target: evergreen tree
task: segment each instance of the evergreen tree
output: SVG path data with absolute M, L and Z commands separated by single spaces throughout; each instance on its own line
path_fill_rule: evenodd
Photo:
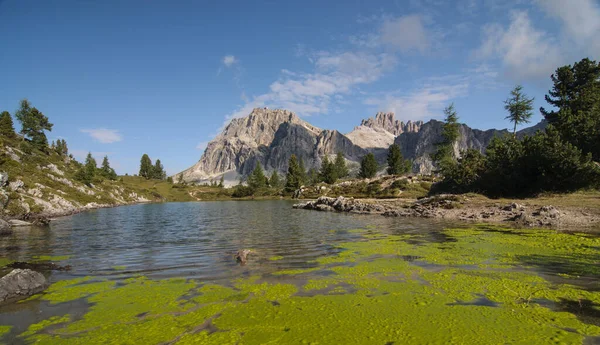
M 265 175 L 261 165 L 258 161 L 252 173 L 248 176 L 248 186 L 254 190 L 267 187 L 266 186 L 268 181 Z
M 288 165 L 288 170 L 286 176 L 285 192 L 293 192 L 300 188 L 301 184 L 302 184 L 301 180 L 302 176 L 299 163 L 296 156 L 292 154 L 289 160 Z
M 56 146 L 55 141 L 52 141 L 50 147 L 51 149 L 56 150 Z
M 373 153 L 367 153 L 369 154 L 365 155 L 361 161 L 359 176 L 361 178 L 371 178 L 375 176 L 377 172 L 378 168 L 378 165 L 374 156 Z
M 152 178 L 162 180 L 166 179 L 166 173 L 164 170 L 164 168 L 160 160 L 161 159 L 157 159 L 153 168 L 152 169 Z
M 28 100 L 25 99 L 21 101 L 19 110 L 15 113 L 15 117 L 21 122 L 22 128 L 20 133 L 29 138 L 34 146 L 41 150 L 47 149 L 48 143 L 47 138 L 44 131 L 51 131 L 53 126 L 53 125 L 44 114 L 34 107 L 32 108 Z
M 584 154 L 591 153 L 594 161 L 600 161 L 600 63 L 586 58 L 573 65 L 569 65 L 558 68 L 552 76 L 553 87 L 545 97 L 546 101 L 558 110 L 547 110 L 542 107 L 540 111 L 548 122 L 556 128 L 563 139 L 581 149 Z
M 306 183 L 307 178 L 306 171 L 303 159 L 301 157 L 299 160 L 299 167 L 300 173 L 299 178 L 301 186 L 302 185 Z
M 319 173 L 315 168 L 310 168 L 307 174 L 308 184 L 313 185 L 315 185 L 322 181 Z
M 454 149 L 454 145 L 460 136 L 458 117 L 454 107 L 453 103 L 444 109 L 445 118 L 445 122 L 442 129 L 442 141 L 437 144 L 437 150 L 433 157 L 439 172 L 443 174 L 448 172 L 455 166 L 456 160 Z
M 344 156 L 342 152 L 338 152 L 336 156 L 336 157 L 334 165 L 337 178 L 344 178 L 348 176 L 349 175 L 349 171 L 346 165 L 346 160 L 345 162 Z
M 330 162 L 327 155 L 325 155 L 322 161 L 322 163 L 320 173 L 320 179 L 326 183 L 331 184 L 335 183 L 337 179 L 336 170 L 334 163 Z
M 220 188 L 224 188 L 224 176 L 222 175 L 219 181 L 218 187 Z
M 523 87 L 521 85 L 517 85 L 511 92 L 511 97 L 504 101 L 505 105 L 505 109 L 509 112 L 509 115 L 505 118 L 511 121 L 510 122 L 514 123 L 513 135 L 516 136 L 516 131 L 517 125 L 530 122 L 530 119 L 533 114 L 533 106 L 534 98 L 528 98 L 522 91 Z
M 408 172 L 410 169 L 410 162 L 405 161 L 402 155 L 400 147 L 395 144 L 389 145 L 387 160 L 388 166 L 387 173 L 391 175 L 401 175 Z
M 96 174 L 97 166 L 96 162 L 91 153 L 88 153 L 87 158 L 86 156 L 85 164 L 77 171 L 74 178 L 85 184 L 90 186 Z
M 60 139 L 58 140 L 57 140 L 55 148 L 56 152 L 60 155 L 68 155 L 68 150 L 66 142 L 64 139 Z
M 15 136 L 15 132 L 11 115 L 8 111 L 3 111 L 0 115 L 0 135 L 2 135 L 8 138 L 14 138 Z
M 143 154 L 140 163 L 139 176 L 149 179 L 153 177 L 153 167 L 152 162 L 148 155 L 147 154 Z
M 103 177 L 110 180 L 116 180 L 117 177 L 116 173 L 113 168 L 111 168 L 107 157 L 106 155 L 103 159 L 100 170 Z
M 270 179 L 269 180 L 269 186 L 273 188 L 277 189 L 281 186 L 281 182 L 279 176 L 277 172 L 277 170 L 274 170 L 271 175 Z

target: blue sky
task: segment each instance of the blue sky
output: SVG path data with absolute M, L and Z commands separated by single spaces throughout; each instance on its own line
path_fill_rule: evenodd
M 245 116 L 257 105 L 290 109 L 314 125 L 346 132 L 377 111 L 394 111 L 401 120 L 442 119 L 442 108 L 454 101 L 461 120 L 474 128 L 508 128 L 502 103 L 515 83 L 523 83 L 526 93 L 536 98 L 536 108 L 544 105 L 543 96 L 551 86 L 549 75 L 559 66 L 572 63 L 584 57 L 598 58 L 600 51 L 600 7 L 599 0 L 513 0 L 301 1 L 182 1 L 132 0 L 0 0 L 0 109 L 14 113 L 20 99 L 27 98 L 55 124 L 49 139 L 65 138 L 72 153 L 80 159 L 90 150 L 98 159 L 107 154 L 118 173 L 136 173 L 142 153 L 161 160 L 171 175 L 196 163 L 206 143 L 233 117 Z M 541 120 L 537 110 L 532 123 Z

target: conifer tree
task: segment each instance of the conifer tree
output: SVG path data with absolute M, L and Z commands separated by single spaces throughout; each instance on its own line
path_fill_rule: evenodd
M 338 152 L 336 156 L 335 162 L 334 165 L 337 178 L 344 178 L 348 176 L 349 174 L 348 168 L 347 168 L 343 153 L 342 152 Z
M 336 168 L 334 164 L 335 163 L 330 162 L 327 155 L 325 155 L 322 161 L 322 163 L 320 173 L 320 179 L 326 183 L 331 184 L 335 183 L 337 179 Z
M 273 171 L 269 180 L 269 186 L 273 188 L 277 189 L 280 187 L 281 183 L 277 170 L 273 170 Z
M 359 177 L 364 178 L 371 178 L 375 176 L 377 172 L 378 168 L 378 165 L 374 156 L 373 153 L 367 153 L 369 154 L 365 155 L 361 161 L 360 169 L 359 173 Z
M 437 166 L 439 172 L 443 175 L 450 172 L 456 164 L 456 159 L 454 149 L 454 145 L 460 136 L 458 117 L 453 103 L 444 109 L 445 116 L 445 122 L 442 128 L 442 141 L 437 144 L 437 150 L 434 155 L 433 158 Z
M 305 184 L 307 179 L 306 176 L 306 171 L 303 159 L 301 157 L 299 160 L 299 167 L 300 173 L 299 177 L 300 183 L 301 185 Z
M 395 144 L 391 144 L 388 151 L 387 162 L 388 164 L 387 173 L 391 175 L 400 175 L 406 173 L 411 166 L 405 161 L 403 157 L 399 146 Z
M 153 177 L 153 167 L 152 162 L 148 155 L 147 154 L 143 154 L 140 163 L 139 176 L 149 179 Z
M 0 115 L 0 135 L 2 135 L 8 138 L 14 138 L 15 136 L 15 132 L 11 115 L 8 111 L 3 111 Z
M 256 190 L 256 189 L 265 188 L 267 184 L 267 179 L 265 175 L 261 165 L 258 161 L 253 171 L 248 177 L 248 186 L 253 189 Z
M 308 183 L 311 185 L 315 185 L 321 182 L 320 176 L 318 171 L 314 168 L 310 168 L 307 174 Z
M 299 164 L 296 156 L 292 154 L 289 160 L 288 165 L 288 170 L 286 175 L 286 179 L 285 192 L 293 192 L 301 187 L 301 172 Z
M 34 146 L 41 150 L 45 150 L 48 146 L 47 138 L 44 131 L 51 131 L 53 126 L 53 125 L 44 114 L 34 107 L 32 107 L 28 100 L 25 99 L 21 101 L 19 110 L 15 113 L 15 117 L 21 122 L 22 128 L 20 133 L 29 138 Z
M 504 101 L 505 105 L 505 109 L 509 112 L 509 115 L 505 118 L 511 121 L 510 122 L 514 123 L 513 136 L 516 136 L 516 131 L 517 125 L 524 123 L 529 123 L 530 119 L 533 114 L 533 106 L 534 98 L 528 98 L 522 91 L 523 87 L 521 85 L 517 85 L 511 92 L 511 97 Z
M 97 168 L 96 161 L 89 152 L 86 158 L 85 163 L 76 173 L 75 178 L 86 185 L 90 186 L 95 176 Z
M 220 188 L 224 188 L 224 176 L 222 175 L 219 181 L 218 187 Z
M 106 155 L 103 159 L 100 170 L 103 177 L 110 180 L 116 180 L 117 177 L 116 173 L 113 168 L 111 168 L 107 157 Z
M 166 172 L 164 171 L 164 167 L 161 162 L 160 159 L 157 159 L 153 168 L 152 169 L 152 178 L 156 179 L 163 180 L 166 178 Z

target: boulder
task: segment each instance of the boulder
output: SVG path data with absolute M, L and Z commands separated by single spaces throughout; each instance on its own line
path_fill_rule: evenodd
M 31 223 L 26 221 L 14 219 L 10 219 L 12 220 L 9 220 L 10 225 L 15 226 L 13 227 L 30 226 L 33 224 Z
M 11 225 L 7 222 L 1 219 L 0 220 L 0 236 L 3 236 L 12 234 L 12 230 Z
M 28 297 L 41 292 L 47 288 L 49 284 L 46 279 L 41 273 L 26 269 L 15 269 L 0 279 L 0 303 L 4 303 L 14 301 Z

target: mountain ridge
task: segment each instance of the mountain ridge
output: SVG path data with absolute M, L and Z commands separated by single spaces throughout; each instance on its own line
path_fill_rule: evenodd
M 216 138 L 210 141 L 198 162 L 186 170 L 174 175 L 176 181 L 181 179 L 187 182 L 205 183 L 223 177 L 226 185 L 236 184 L 253 170 L 256 164 L 260 163 L 267 172 L 275 171 L 285 174 L 289 157 L 294 154 L 302 161 L 307 169 L 320 167 L 323 157 L 327 156 L 331 157 L 341 151 L 352 170 L 357 170 L 360 159 L 369 152 L 374 153 L 379 163 L 383 165 L 388 146 L 394 143 L 399 145 L 405 158 L 413 159 L 413 173 L 431 173 L 433 166 L 430 156 L 435 150 L 435 144 L 440 141 L 443 122 L 437 120 L 404 122 L 395 119 L 395 114 L 390 112 L 377 112 L 374 117 L 365 119 L 349 133 L 344 134 L 336 130 L 318 128 L 303 120 L 292 111 L 281 109 L 256 108 L 246 117 L 233 119 Z M 509 134 L 508 130 L 491 129 L 487 130 L 472 129 L 464 123 L 460 125 L 461 138 L 454 146 L 456 153 L 468 148 L 473 148 L 483 152 L 493 137 Z M 532 127 L 526 128 L 518 132 L 520 136 L 545 127 L 543 122 Z

